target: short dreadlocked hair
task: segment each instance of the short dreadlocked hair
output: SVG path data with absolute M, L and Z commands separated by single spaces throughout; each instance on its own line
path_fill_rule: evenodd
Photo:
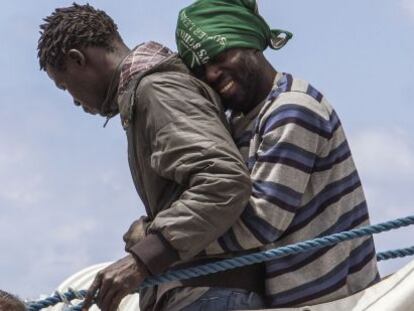
M 0 311 L 23 311 L 27 310 L 25 305 L 20 299 L 13 295 L 7 292 L 0 290 Z
M 102 47 L 110 51 L 114 50 L 112 43 L 116 39 L 121 40 L 117 26 L 112 19 L 104 11 L 96 9 L 89 4 L 83 5 L 79 5 L 73 2 L 72 6 L 64 8 L 58 8 L 49 16 L 44 19 L 45 23 L 40 26 L 40 37 L 38 43 L 38 56 L 41 70 L 46 70 L 46 65 L 49 65 L 56 69 L 60 70 L 64 69 L 64 57 L 69 50 L 75 48 L 84 48 L 89 46 Z

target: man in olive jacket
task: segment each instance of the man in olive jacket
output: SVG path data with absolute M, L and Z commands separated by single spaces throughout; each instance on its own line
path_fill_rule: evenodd
M 218 97 L 207 85 L 191 76 L 182 61 L 165 47 L 153 42 L 142 44 L 131 51 L 123 42 L 112 19 L 104 12 L 87 5 L 75 5 L 58 9 L 45 19 L 38 45 L 38 55 L 41 67 L 60 89 L 69 91 L 76 105 L 80 105 L 86 112 L 110 118 L 120 113 L 122 124 L 127 134 L 129 163 L 135 186 L 145 206 L 148 218 L 144 237 L 128 248 L 129 254 L 100 272 L 93 283 L 85 300 L 84 310 L 89 308 L 96 293 L 96 302 L 102 310 L 115 310 L 124 297 L 138 287 L 147 276 L 159 274 L 174 266 L 210 260 L 203 250 L 224 233 L 236 222 L 246 205 L 251 193 L 251 185 L 248 172 L 225 124 L 225 117 Z M 214 278 L 200 278 L 187 286 L 220 286 L 237 287 L 236 280 L 243 289 L 254 289 L 255 285 L 243 283 L 242 274 L 249 283 L 257 273 L 249 267 L 239 271 L 237 279 L 224 275 Z M 161 296 L 152 289 L 140 292 L 141 310 L 151 309 Z M 193 300 L 202 294 L 192 292 Z M 235 280 L 232 285 L 224 283 L 231 279 Z

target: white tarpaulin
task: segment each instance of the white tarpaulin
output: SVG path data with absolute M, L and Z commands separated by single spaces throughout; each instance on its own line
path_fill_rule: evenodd
M 414 311 L 414 260 L 402 269 L 375 285 L 361 292 L 349 297 L 329 303 L 306 307 L 294 308 L 272 309 L 274 311 L 410 311 Z M 68 278 L 59 286 L 58 291 L 65 292 L 70 287 L 76 290 L 87 289 L 92 282 L 97 272 L 108 265 L 110 263 L 105 263 L 92 266 L 81 271 Z M 138 294 L 127 296 L 120 305 L 120 311 L 137 311 L 139 302 Z M 58 305 L 44 310 L 53 311 L 59 311 L 63 310 L 63 304 Z M 89 310 L 95 311 L 100 310 L 95 306 Z M 79 303 L 80 301 L 76 300 L 72 303 Z
M 94 279 L 97 272 L 109 265 L 111 262 L 103 263 L 91 266 L 82 270 L 71 276 L 62 283 L 57 289 L 61 293 L 67 292 L 69 288 L 76 290 L 86 289 L 90 286 Z M 124 310 L 139 311 L 139 297 L 138 293 L 133 295 L 130 295 L 123 299 L 119 309 L 120 311 Z M 58 304 L 58 305 L 44 309 L 42 310 L 53 311 L 64 311 L 64 304 Z M 95 311 L 99 311 L 100 309 L 95 305 L 88 310 Z M 76 305 L 82 301 L 78 300 L 73 300 L 71 304 Z

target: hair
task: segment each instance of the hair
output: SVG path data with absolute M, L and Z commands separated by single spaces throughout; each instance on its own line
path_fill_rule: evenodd
M 25 311 L 26 307 L 24 303 L 17 297 L 11 294 L 4 291 L 0 290 L 0 311 Z
M 118 28 L 112 19 L 104 11 L 96 9 L 89 4 L 81 5 L 73 3 L 72 6 L 64 8 L 58 8 L 49 16 L 42 20 L 46 22 L 40 25 L 40 37 L 38 43 L 38 56 L 41 70 L 46 70 L 47 65 L 59 70 L 65 69 L 65 64 L 64 60 L 67 52 L 71 49 L 85 48 L 90 46 L 101 47 L 110 51 L 114 50 L 113 44 L 114 40 L 122 40 L 118 32 Z

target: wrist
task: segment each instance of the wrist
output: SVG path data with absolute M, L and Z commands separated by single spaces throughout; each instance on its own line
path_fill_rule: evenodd
M 162 273 L 170 267 L 171 265 L 179 260 L 179 257 L 177 252 L 163 237 L 159 232 L 154 234 L 148 234 L 145 238 L 134 245 L 129 249 L 130 253 L 137 257 L 137 260 L 141 261 L 148 270 L 150 275 L 158 275 Z
M 146 266 L 139 257 L 132 253 L 130 253 L 130 255 L 133 259 L 135 263 L 137 271 L 142 275 L 145 277 L 150 276 L 152 275 Z

